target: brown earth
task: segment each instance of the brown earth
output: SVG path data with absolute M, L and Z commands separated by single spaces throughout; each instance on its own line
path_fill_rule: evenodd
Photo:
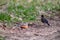
M 48 26 L 43 24 L 44 25 L 40 24 L 40 26 L 36 25 L 38 26 L 34 26 L 27 28 L 29 29 L 21 29 L 23 30 L 19 29 L 19 27 L 16 27 L 14 31 L 14 29 L 10 29 L 6 28 L 4 31 L 1 26 L 0 29 L 0 35 L 4 37 L 5 37 L 6 40 L 60 40 L 60 21 L 49 20 L 49 22 L 51 25 L 52 26 Z

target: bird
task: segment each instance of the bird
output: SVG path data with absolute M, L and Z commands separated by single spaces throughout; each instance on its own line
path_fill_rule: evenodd
M 49 26 L 51 25 L 49 24 L 48 21 L 44 16 L 45 15 L 41 15 L 41 22 L 47 24 Z
M 24 29 L 28 29 L 28 26 L 27 25 L 23 25 L 19 28 Z

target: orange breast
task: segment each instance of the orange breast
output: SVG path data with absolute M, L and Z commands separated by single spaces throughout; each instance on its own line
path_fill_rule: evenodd
M 21 25 L 21 28 L 28 29 L 28 26 L 23 25 L 22 27 Z

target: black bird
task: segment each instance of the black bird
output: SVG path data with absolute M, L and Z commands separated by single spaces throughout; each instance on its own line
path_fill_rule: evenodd
M 41 15 L 41 22 L 44 23 L 45 23 L 49 26 L 51 25 L 47 22 L 49 21 L 43 16 L 45 15 Z

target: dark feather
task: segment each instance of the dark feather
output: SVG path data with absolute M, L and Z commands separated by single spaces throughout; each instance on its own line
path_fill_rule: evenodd
M 45 16 L 43 15 L 41 15 L 41 22 L 44 23 L 45 23 L 49 26 L 51 25 L 49 24 L 47 19 L 43 17 Z

